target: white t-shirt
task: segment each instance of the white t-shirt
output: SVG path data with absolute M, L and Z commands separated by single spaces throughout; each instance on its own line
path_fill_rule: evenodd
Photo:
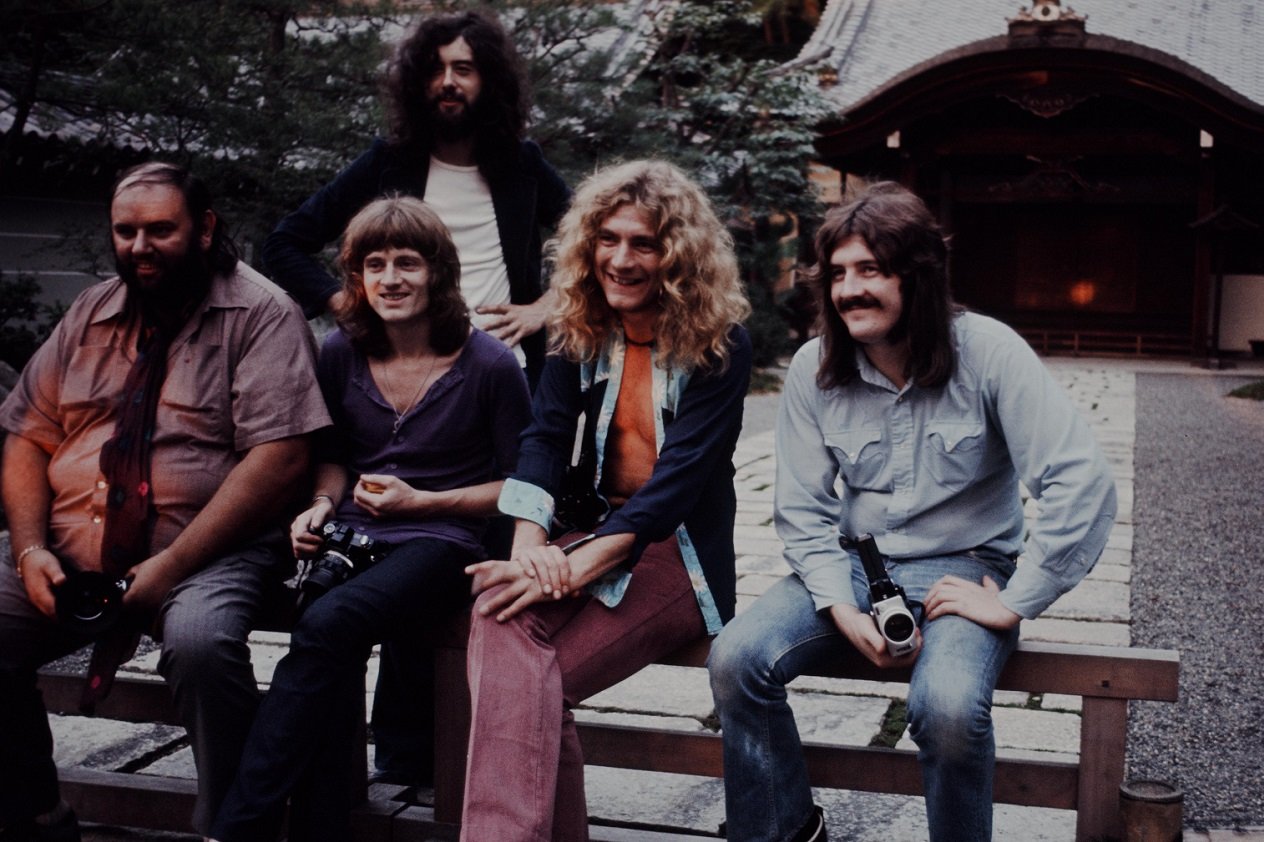
M 476 166 L 454 166 L 431 156 L 425 195 L 425 200 L 448 227 L 458 251 L 461 265 L 461 292 L 470 310 L 471 320 L 476 327 L 483 328 L 492 317 L 475 313 L 479 306 L 511 303 L 510 286 L 499 235 L 491 193 L 488 185 Z M 525 356 L 520 346 L 514 346 L 514 351 L 521 365 L 525 365 Z

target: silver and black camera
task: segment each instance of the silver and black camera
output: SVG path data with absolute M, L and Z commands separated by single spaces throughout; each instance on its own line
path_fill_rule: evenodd
M 883 558 L 872 535 L 867 532 L 853 539 L 869 582 L 871 611 L 878 629 L 886 641 L 889 654 L 899 656 L 915 651 L 917 622 L 903 589 L 888 577 Z
M 350 526 L 332 520 L 325 523 L 319 532 L 324 542 L 321 555 L 311 562 L 299 584 L 299 594 L 296 605 L 296 614 L 301 614 L 306 607 L 333 588 L 380 561 L 391 551 L 391 545 L 357 532 Z
M 54 596 L 56 616 L 62 625 L 84 635 L 96 636 L 112 627 L 122 612 L 122 600 L 131 583 L 131 578 L 114 578 L 97 571 L 83 571 L 67 569 L 65 581 L 56 588 Z

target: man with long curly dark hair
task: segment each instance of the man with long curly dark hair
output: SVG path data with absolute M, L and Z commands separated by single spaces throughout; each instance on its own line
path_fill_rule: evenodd
M 283 219 L 264 244 L 263 257 L 269 275 L 299 300 L 310 318 L 336 303 L 341 286 L 315 255 L 340 236 L 350 219 L 371 200 L 395 193 L 423 198 L 449 229 L 462 261 L 460 287 L 474 324 L 513 348 L 533 387 L 544 362 L 545 319 L 554 297 L 541 288 L 541 227 L 551 227 L 568 207 L 570 191 L 534 142 L 523 138 L 531 101 L 523 62 L 507 32 L 490 13 L 474 10 L 424 18 L 399 45 L 383 81 L 383 98 L 390 121 L 390 137 L 380 138 L 324 188 Z M 403 655 L 398 640 L 385 648 L 372 718 L 378 773 L 383 780 L 413 783 L 428 778 L 430 759 L 429 725 L 419 712 L 429 711 L 430 682 L 422 667 L 429 654 Z
M 315 259 L 315 254 L 340 235 L 348 220 L 373 198 L 396 193 L 424 198 L 450 230 L 462 259 L 461 289 L 476 325 L 514 348 L 533 383 L 543 362 L 545 317 L 552 299 L 541 288 L 541 227 L 553 226 L 569 203 L 569 190 L 535 143 L 524 138 L 530 100 L 524 64 L 508 34 L 496 19 L 480 9 L 426 18 L 400 43 L 384 79 L 383 98 L 390 120 L 390 138 L 374 140 L 370 148 L 297 210 L 284 218 L 264 244 L 263 259 L 272 277 L 300 300 L 309 317 L 324 311 L 340 289 L 338 281 Z

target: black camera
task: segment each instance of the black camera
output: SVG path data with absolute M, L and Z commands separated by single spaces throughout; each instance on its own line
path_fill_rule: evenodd
M 311 562 L 300 582 L 296 609 L 299 614 L 314 601 L 334 587 L 348 580 L 358 573 L 374 565 L 388 554 L 391 548 L 387 543 L 357 532 L 351 527 L 336 521 L 327 521 L 319 532 L 324 542 L 321 555 Z
M 888 652 L 893 656 L 899 656 L 913 651 L 916 647 L 915 634 L 917 623 L 903 589 L 888 577 L 883 558 L 872 535 L 866 532 L 853 540 L 859 553 L 870 587 L 871 613 L 880 632 L 887 643 Z
M 610 503 L 589 484 L 587 486 L 572 484 L 569 489 L 564 489 L 556 499 L 554 518 L 562 532 L 577 531 L 589 532 L 605 521 L 611 511 Z
M 71 630 L 85 635 L 96 636 L 114 625 L 121 613 L 123 597 L 131 583 L 130 578 L 115 579 L 101 572 L 69 570 L 63 583 L 55 589 L 55 611 L 59 622 Z

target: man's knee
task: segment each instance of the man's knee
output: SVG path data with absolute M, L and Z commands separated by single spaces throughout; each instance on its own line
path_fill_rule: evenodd
M 980 694 L 955 682 L 943 681 L 933 687 L 925 686 L 910 689 L 908 701 L 908 715 L 911 737 L 923 751 L 932 751 L 942 754 L 951 754 L 958 751 L 972 753 L 989 744 L 992 738 L 992 727 L 990 694 Z
M 162 625 L 162 648 L 158 666 L 160 673 L 169 680 L 213 680 L 236 667 L 249 664 L 250 656 L 246 633 L 237 633 L 224 625 L 216 623 L 214 615 L 182 616 L 168 613 Z
M 767 640 L 755 623 L 745 622 L 740 616 L 728 624 L 712 642 L 707 664 L 713 696 L 720 706 L 746 695 L 756 688 L 778 683 L 766 648 Z

